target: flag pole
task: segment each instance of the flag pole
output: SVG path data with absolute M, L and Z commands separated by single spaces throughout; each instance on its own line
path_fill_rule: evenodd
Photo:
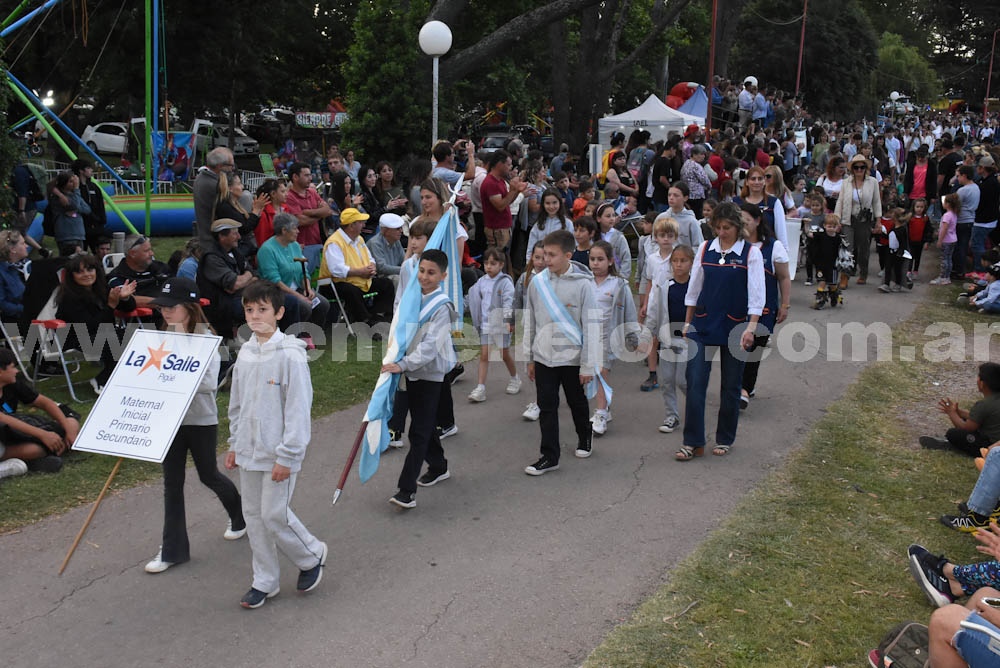
M 346 481 L 352 468 L 368 425 L 368 421 L 363 421 L 359 430 L 335 491 L 333 496 L 332 505 L 335 505 L 339 498 L 346 483 Z
M 83 525 L 79 531 L 66 556 L 58 572 L 61 576 L 78 546 L 84 534 L 89 526 L 120 467 L 123 461 L 123 457 L 119 457 L 108 477 Z

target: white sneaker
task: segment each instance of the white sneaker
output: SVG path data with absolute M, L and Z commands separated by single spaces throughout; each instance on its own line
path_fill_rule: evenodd
M 154 558 L 154 559 L 147 563 L 144 568 L 147 573 L 154 574 L 164 572 L 175 564 L 171 562 L 162 561 L 162 546 Z
M 0 478 L 13 477 L 23 475 L 27 473 L 28 469 L 27 465 L 22 459 L 12 458 L 0 462 Z
M 671 433 L 678 427 L 680 423 L 679 419 L 675 416 L 667 417 L 658 429 L 662 433 Z
M 474 402 L 484 402 L 486 399 L 486 393 L 485 386 L 481 385 L 477 385 L 477 386 L 468 396 L 469 401 Z
M 522 414 L 522 418 L 532 421 L 537 421 L 540 416 L 540 409 L 536 403 L 532 402 L 527 405 L 525 410 Z
M 522 385 L 522 380 L 517 376 L 513 376 L 515 377 L 511 377 L 506 388 L 506 393 L 511 395 L 518 394 L 520 390 Z
M 227 528 L 223 536 L 225 540 L 238 540 L 245 536 L 247 532 L 246 525 L 243 529 L 234 531 L 232 528 L 232 520 L 227 521 Z
M 103 386 L 99 385 L 95 378 L 91 378 L 89 382 L 91 386 L 95 393 L 99 396 L 102 392 L 104 388 Z
M 603 410 L 597 410 L 592 419 L 592 429 L 594 434 L 599 436 L 605 434 L 607 430 L 607 412 Z

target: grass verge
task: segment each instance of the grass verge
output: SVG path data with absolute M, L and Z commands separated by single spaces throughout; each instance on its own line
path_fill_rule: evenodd
M 30 474 L 0 481 L 0 533 L 10 531 L 50 515 L 83 504 L 91 503 L 95 499 L 115 462 L 113 457 L 81 452 L 69 455 L 61 472 L 57 474 Z M 345 349 L 331 342 L 318 348 L 310 365 L 314 394 L 312 417 L 316 419 L 366 400 L 374 386 L 381 360 L 381 348 L 368 350 L 353 339 L 346 339 Z M 161 479 L 160 465 L 126 459 L 112 484 L 112 490 L 120 490 Z M 73 377 L 78 396 L 88 403 L 71 404 L 85 417 L 93 406 L 93 394 L 86 381 L 98 368 L 86 366 Z M 72 403 L 62 378 L 52 378 L 40 383 L 37 389 L 57 402 Z M 219 392 L 218 399 L 220 421 L 219 432 L 219 448 L 223 450 L 228 433 L 228 392 Z M 154 242 L 158 257 L 167 257 L 172 250 L 187 241 L 182 238 L 156 238 Z M 337 356 L 330 353 L 331 344 L 337 351 Z
M 894 361 L 871 364 L 817 424 L 803 447 L 791 454 L 785 467 L 773 474 L 744 499 L 732 516 L 671 574 L 670 580 L 638 608 L 631 620 L 614 630 L 586 661 L 585 667 L 624 667 L 867 666 L 866 654 L 896 622 L 908 619 L 926 621 L 932 610 L 907 570 L 906 547 L 916 541 L 961 563 L 979 561 L 972 538 L 939 525 L 937 515 L 954 512 L 956 502 L 966 498 L 977 478 L 970 458 L 950 453 L 921 450 L 915 440 L 920 433 L 942 434 L 948 421 L 932 407 L 947 391 L 967 408 L 975 397 L 976 362 L 930 362 L 918 354 L 915 362 L 901 362 L 895 353 Z M 974 324 L 992 321 L 951 305 L 958 288 L 938 288 L 910 319 L 894 328 L 895 346 L 914 345 L 919 352 L 927 342 L 942 339 L 926 329 L 931 322 L 954 322 L 971 334 Z

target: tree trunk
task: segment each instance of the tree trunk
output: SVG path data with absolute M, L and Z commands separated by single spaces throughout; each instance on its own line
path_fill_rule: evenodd
M 740 19 L 748 0 L 719 0 L 718 14 L 718 21 L 716 29 L 716 45 L 715 74 L 724 79 L 729 79 L 728 68 L 729 54 L 736 40 Z
M 559 20 L 548 24 L 548 39 L 550 50 L 552 104 L 553 108 L 553 144 L 556 152 L 560 143 L 567 143 L 573 150 L 577 149 L 572 136 L 568 129 L 572 127 L 570 119 L 571 108 L 570 87 L 570 75 L 565 58 L 558 55 L 565 53 L 567 32 L 564 20 Z

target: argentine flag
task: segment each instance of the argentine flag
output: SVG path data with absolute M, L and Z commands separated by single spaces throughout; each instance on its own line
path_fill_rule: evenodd
M 393 403 L 399 383 L 399 374 L 382 372 L 377 381 L 364 418 L 367 423 L 359 465 L 359 474 L 362 482 L 367 482 L 377 471 L 381 454 L 388 448 L 389 437 L 388 424 L 393 412 Z M 398 362 L 403 357 L 418 329 L 422 298 L 419 282 L 415 273 L 406 286 L 390 325 L 387 348 L 382 365 Z M 457 249 L 457 214 L 453 204 L 440 220 L 425 249 L 440 249 L 448 256 L 448 276 L 441 286 L 460 315 L 464 312 L 460 260 Z M 463 320 L 459 317 L 456 327 L 461 330 Z

